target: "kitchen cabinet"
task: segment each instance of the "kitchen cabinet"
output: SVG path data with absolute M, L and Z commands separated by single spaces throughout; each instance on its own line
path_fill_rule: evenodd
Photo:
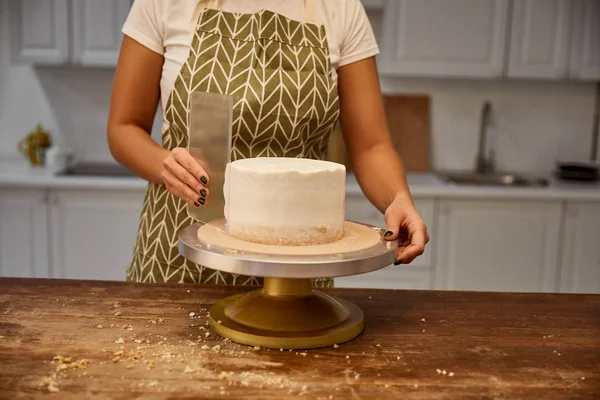
M 437 231 L 438 240 L 436 251 L 439 261 L 435 271 L 434 289 L 498 291 L 551 292 L 558 290 L 558 262 L 560 243 L 561 202 L 462 200 L 442 200 L 439 205 L 439 212 Z
M 131 5 L 131 0 L 76 0 L 72 2 L 73 11 L 72 23 L 73 27 L 73 52 L 72 61 L 78 64 L 92 66 L 115 66 L 117 63 L 122 37 L 121 29 L 127 18 Z
M 131 257 L 137 231 L 144 192 L 139 190 L 54 190 L 51 195 L 51 243 L 55 278 L 118 280 L 124 280 L 126 268 Z
M 21 62 L 43 64 L 62 64 L 68 61 L 69 55 L 69 39 L 68 0 L 9 0 L 9 14 L 12 58 L 16 61 Z
M 562 254 L 561 279 L 561 291 L 566 292 L 589 293 L 600 293 L 600 203 L 590 203 L 568 202 L 566 207 L 564 233 L 564 244 Z
M 572 39 L 572 45 L 570 63 L 570 76 L 575 79 L 594 80 L 600 80 L 600 1 L 596 0 L 573 0 Z
M 11 39 L 15 61 L 37 64 L 61 65 L 68 64 L 95 67 L 116 66 L 122 37 L 121 30 L 133 0 L 109 0 L 103 1 L 81 0 L 11 0 Z
M 504 62 L 506 30 L 508 19 L 508 0 L 396 0 L 386 2 L 381 43 L 381 61 L 380 68 L 382 75 L 400 75 L 450 77 L 502 77 Z
M 10 187 L 1 187 L 0 192 L 0 276 L 7 277 L 31 277 L 46 278 L 50 276 L 50 264 L 48 248 L 47 198 L 45 189 L 18 189 Z
M 507 75 L 511 77 L 526 78 L 562 78 L 568 75 L 568 53 L 570 41 L 571 0 L 513 0 L 509 58 Z
M 430 287 L 431 273 L 433 262 L 433 247 L 430 242 L 423 254 L 407 266 L 389 266 L 383 269 L 364 274 L 345 277 L 335 278 L 335 286 L 340 287 L 381 288 L 406 289 L 425 289 Z M 361 194 L 348 194 L 346 200 L 346 219 L 385 228 L 384 216 Z M 427 226 L 433 243 L 435 234 L 435 200 L 431 198 L 424 198 L 414 197 L 415 206 Z

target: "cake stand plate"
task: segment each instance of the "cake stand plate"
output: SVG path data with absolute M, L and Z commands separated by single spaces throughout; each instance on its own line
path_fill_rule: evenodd
M 323 245 L 306 247 L 306 254 L 288 254 L 280 249 L 270 252 L 268 246 L 244 242 L 243 251 L 235 238 L 230 237 L 220 229 L 222 220 L 209 224 L 197 223 L 186 228 L 180 233 L 179 251 L 188 260 L 220 271 L 244 275 L 264 277 L 264 287 L 247 293 L 233 296 L 218 301 L 210 310 L 210 323 L 218 334 L 241 344 L 278 349 L 304 349 L 324 347 L 345 342 L 358 336 L 364 328 L 364 316 L 359 307 L 345 300 L 317 291 L 313 291 L 312 282 L 313 278 L 337 277 L 365 273 L 386 267 L 394 262 L 394 252 L 398 243 L 384 240 L 381 228 L 346 221 L 345 236 L 351 236 L 359 251 L 354 251 L 352 245 L 333 248 Z M 214 229 L 220 230 L 220 234 L 215 234 Z M 326 246 L 319 249 L 313 247 Z

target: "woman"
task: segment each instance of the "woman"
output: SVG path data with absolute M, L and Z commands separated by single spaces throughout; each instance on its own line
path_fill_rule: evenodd
M 193 223 L 186 211 L 186 204 L 202 207 L 209 193 L 210 177 L 187 151 L 188 98 L 191 91 L 231 94 L 235 97 L 232 145 L 234 159 L 261 156 L 325 158 L 329 136 L 339 120 L 357 179 L 366 196 L 385 215 L 387 240 L 401 240 L 396 263 L 409 263 L 422 252 L 429 239 L 425 225 L 414 207 L 400 159 L 393 149 L 385 119 L 375 59 L 378 49 L 372 30 L 360 0 L 135 0 L 123 29 L 124 37 L 114 81 L 108 126 L 108 143 L 115 159 L 149 182 L 132 260 L 127 270 L 127 280 L 143 282 L 179 282 L 249 284 L 261 283 L 257 278 L 221 273 L 185 260 L 177 251 L 178 230 Z M 149 136 L 159 97 L 163 115 L 162 148 Z M 332 280 L 323 280 L 319 285 L 330 285 Z

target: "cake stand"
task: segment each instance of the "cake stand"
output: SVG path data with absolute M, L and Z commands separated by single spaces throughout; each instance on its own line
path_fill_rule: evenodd
M 240 241 L 226 234 L 223 221 L 216 221 L 208 224 L 198 223 L 183 229 L 179 237 L 179 251 L 187 260 L 220 271 L 249 276 L 265 277 L 263 288 L 225 298 L 214 304 L 210 310 L 210 324 L 219 335 L 241 344 L 277 349 L 304 349 L 324 347 L 349 341 L 360 334 L 364 327 L 364 316 L 362 310 L 353 303 L 312 289 L 312 280 L 316 278 L 337 277 L 359 274 L 383 268 L 393 263 L 397 241 L 384 241 L 382 228 L 351 222 L 345 222 L 345 238 L 352 235 L 352 240 L 344 244 L 343 238 L 338 246 L 294 246 L 296 254 L 286 254 L 279 251 L 278 246 L 266 246 Z

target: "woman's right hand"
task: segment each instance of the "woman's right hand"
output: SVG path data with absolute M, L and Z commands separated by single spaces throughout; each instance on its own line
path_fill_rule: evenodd
M 207 188 L 208 182 L 208 175 L 204 169 L 185 148 L 174 148 L 163 161 L 162 178 L 166 187 L 169 192 L 196 207 L 204 206 L 209 193 Z

